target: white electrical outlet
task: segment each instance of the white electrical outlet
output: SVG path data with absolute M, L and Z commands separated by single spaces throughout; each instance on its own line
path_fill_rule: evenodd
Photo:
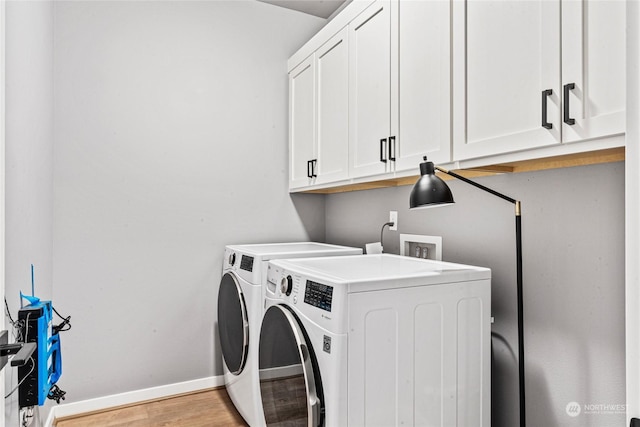
M 390 211 L 389 222 L 393 222 L 395 224 L 389 228 L 392 231 L 397 231 L 398 229 L 398 212 L 396 211 Z

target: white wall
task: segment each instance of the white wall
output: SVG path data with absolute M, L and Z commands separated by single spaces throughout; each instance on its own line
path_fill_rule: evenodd
M 64 372 L 60 386 L 69 392 L 67 402 L 221 374 L 222 369 L 218 344 L 214 338 L 217 294 L 224 244 L 325 238 L 324 198 L 304 195 L 290 197 L 287 191 L 287 58 L 320 28 L 325 20 L 259 2 L 237 0 L 200 2 L 55 2 L 54 85 L 55 142 L 54 161 L 54 299 L 64 312 L 72 315 L 73 329 L 62 338 Z
M 625 291 L 624 162 L 481 178 L 478 182 L 522 201 L 522 213 L 527 425 L 551 427 L 595 427 L 624 425 L 625 381 Z M 513 206 L 462 182 L 448 180 L 457 204 L 446 208 L 408 211 L 410 186 L 331 195 L 326 198 L 327 242 L 358 246 L 380 240 L 380 227 L 388 220 L 389 210 L 398 210 L 399 232 L 384 231 L 384 249 L 389 252 L 399 253 L 398 233 L 437 235 L 443 236 L 443 260 L 485 266 L 492 269 L 492 308 L 495 322 L 491 329 L 507 340 L 493 339 L 495 362 L 493 374 L 493 427 L 512 427 L 518 424 L 518 387 L 515 266 L 515 223 Z M 570 401 L 585 405 L 620 405 L 614 411 L 592 410 L 574 418 L 567 415 L 566 406 Z
M 50 299 L 52 294 L 52 264 L 53 202 L 52 198 L 53 154 L 53 1 L 32 1 L 26 2 L 8 1 L 6 5 L 6 188 L 5 192 L 6 220 L 5 234 L 6 244 L 5 267 L 6 296 L 11 314 L 15 320 L 20 305 L 19 292 L 31 294 L 31 281 L 30 264 L 35 264 L 35 294 L 44 299 Z M 5 401 L 7 425 L 16 425 L 18 418 L 17 392 Z M 17 369 L 6 366 L 6 385 L 7 392 L 17 384 Z

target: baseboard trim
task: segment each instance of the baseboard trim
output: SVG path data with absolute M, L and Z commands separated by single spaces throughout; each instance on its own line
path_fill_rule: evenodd
M 54 427 L 57 419 L 65 418 L 93 412 L 106 410 L 112 408 L 121 407 L 182 394 L 190 393 L 212 388 L 224 386 L 224 376 L 215 376 L 194 380 L 144 389 L 75 402 L 52 407 L 43 427 Z

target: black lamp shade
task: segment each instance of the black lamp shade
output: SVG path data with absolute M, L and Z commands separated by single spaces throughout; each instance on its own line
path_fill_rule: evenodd
M 421 177 L 416 183 L 413 188 L 410 195 L 410 209 L 433 207 L 440 205 L 452 204 L 454 201 L 451 191 L 445 182 L 440 178 L 435 175 L 435 168 L 432 162 L 426 161 L 420 164 Z

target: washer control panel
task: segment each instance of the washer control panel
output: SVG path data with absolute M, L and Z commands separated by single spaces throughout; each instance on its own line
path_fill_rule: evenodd
M 264 289 L 265 301 L 265 309 L 271 304 L 283 304 L 294 310 L 297 315 L 308 319 L 321 328 L 332 334 L 346 334 L 348 329 L 347 314 L 347 297 L 348 291 L 346 283 L 332 281 L 330 277 L 319 277 L 290 269 L 286 268 L 287 260 L 274 260 L 269 262 L 266 285 Z M 322 342 L 324 351 L 334 353 L 335 343 Z
M 304 302 L 308 304 L 326 311 L 331 312 L 333 292 L 333 287 L 309 280 L 307 279 L 305 289 Z
M 253 271 L 254 257 L 246 255 L 242 255 L 240 267 L 240 269 L 250 272 L 252 272 Z M 234 260 L 235 262 L 235 258 L 234 256 Z

